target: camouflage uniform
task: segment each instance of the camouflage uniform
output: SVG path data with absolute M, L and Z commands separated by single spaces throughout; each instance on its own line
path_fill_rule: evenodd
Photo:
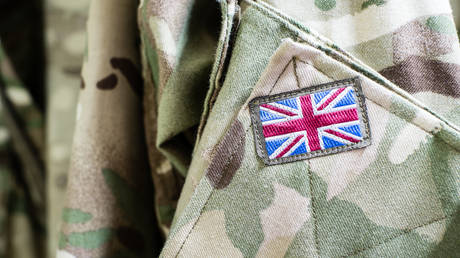
M 73 26 L 49 27 L 47 43 L 50 54 L 47 142 L 47 170 L 48 214 L 45 220 L 42 156 L 43 124 L 26 123 L 20 135 L 16 133 L 22 124 L 11 118 L 11 109 L 25 121 L 41 121 L 40 113 L 32 103 L 41 103 L 36 92 L 30 96 L 8 67 L 6 56 L 2 53 L 2 112 L 0 134 L 2 156 L 16 153 L 24 167 L 24 180 L 15 179 L 13 159 L 8 157 L 1 163 L 0 198 L 0 256 L 13 257 L 39 256 L 44 225 L 49 228 L 48 257 L 57 248 L 56 257 L 255 257 L 458 257 L 460 231 L 460 48 L 449 1 L 415 0 L 298 0 L 292 1 L 270 0 L 140 0 L 105 0 L 91 1 L 85 38 L 81 25 L 87 1 L 64 3 L 48 0 L 48 25 L 69 17 Z M 351 78 L 359 81 L 364 117 L 360 117 L 368 134 L 368 144 L 357 148 L 336 148 L 334 152 L 272 165 L 261 157 L 259 128 L 252 104 L 262 97 L 282 96 L 294 92 L 312 90 L 325 83 L 338 84 Z M 68 182 L 65 188 L 66 167 L 74 113 L 76 118 Z M 85 51 L 78 101 L 75 90 L 81 51 Z
M 373 257 L 458 256 L 460 154 L 460 64 L 458 40 L 448 1 L 376 1 L 370 0 L 348 1 L 324 0 L 294 1 L 141 1 L 136 15 L 134 2 L 126 0 L 110 1 L 104 0 L 91 3 L 88 27 L 88 56 L 84 63 L 83 84 L 79 105 L 61 243 L 60 257 L 137 256 L 153 256 L 162 248 L 162 257 L 253 257 L 306 257 L 369 256 Z M 371 144 L 366 147 L 289 163 L 267 166 L 258 156 L 248 103 L 257 97 L 276 94 L 355 77 L 360 79 L 367 109 Z M 163 248 L 161 234 L 167 237 Z

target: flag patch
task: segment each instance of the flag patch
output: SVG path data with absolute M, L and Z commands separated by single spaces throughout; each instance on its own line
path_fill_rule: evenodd
M 329 83 L 289 92 L 256 98 L 249 103 L 256 142 L 257 152 L 267 165 L 271 165 L 295 161 L 363 147 L 370 144 L 370 135 L 365 102 L 358 77 L 346 80 Z

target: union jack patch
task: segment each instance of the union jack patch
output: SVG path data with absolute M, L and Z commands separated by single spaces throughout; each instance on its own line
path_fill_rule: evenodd
M 252 100 L 249 104 L 258 154 L 266 164 L 271 165 L 295 161 L 364 147 L 370 144 L 370 136 L 367 112 L 359 78 L 352 78 L 275 95 L 259 97 Z

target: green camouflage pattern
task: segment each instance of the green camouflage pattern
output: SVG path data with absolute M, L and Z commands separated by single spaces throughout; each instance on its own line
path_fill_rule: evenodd
M 275 1 L 266 4 L 243 1 L 241 19 L 223 85 L 213 95 L 217 95 L 198 140 L 171 231 L 162 253 L 164 257 L 189 256 L 210 257 L 282 257 L 337 257 L 341 256 L 392 257 L 456 256 L 459 238 L 451 233 L 458 230 L 459 186 L 460 166 L 458 122 L 460 118 L 458 67 L 458 40 L 447 0 L 427 8 L 396 21 L 390 14 L 395 8 L 390 1 L 370 1 L 348 5 L 339 1 L 311 1 L 318 13 L 312 13 L 313 8 L 304 3 Z M 370 118 L 372 145 L 366 148 L 304 161 L 267 167 L 257 158 L 247 104 L 253 97 L 278 93 L 360 75 Z M 389 21 L 372 31 L 357 32 L 351 24 L 371 18 L 377 13 Z M 295 18 L 282 14 L 269 5 L 275 6 Z M 343 23 L 339 33 L 335 27 Z M 408 2 L 406 8 L 416 5 Z M 392 25 L 395 30 L 386 32 Z
M 158 252 L 161 236 L 155 224 L 152 188 L 152 182 L 148 167 L 142 118 L 142 90 L 143 84 L 140 68 L 136 16 L 136 2 L 127 0 L 117 1 L 116 5 L 112 0 L 91 1 L 87 29 L 87 53 L 83 62 L 81 90 L 77 106 L 76 123 L 68 180 L 66 201 L 62 215 L 62 226 L 59 237 L 57 257 L 150 257 Z
M 35 8 L 26 8 L 23 0 L 1 5 L 0 11 L 7 19 L 0 26 L 0 257 L 285 257 L 458 257 L 460 238 L 460 52 L 458 33 L 451 13 L 460 7 L 457 1 L 406 0 L 215 0 L 127 0 L 31 1 Z M 371 145 L 365 148 L 268 167 L 257 155 L 248 104 L 255 97 L 276 94 L 353 77 L 360 77 L 369 119 Z
M 165 257 L 312 256 L 406 256 L 453 255 L 456 251 L 458 220 L 459 139 L 458 120 L 458 42 L 447 1 L 435 5 L 424 1 L 425 7 L 408 15 L 401 13 L 417 4 L 413 1 L 398 7 L 391 1 L 358 1 L 349 5 L 338 1 L 311 1 L 312 7 L 305 3 L 282 4 L 285 2 L 220 1 L 213 5 L 203 1 L 145 1 L 140 2 L 137 18 L 141 39 L 141 55 L 144 83 L 143 89 L 144 125 L 147 151 L 154 187 L 154 209 L 157 225 L 168 238 L 160 255 Z M 371 123 L 372 145 L 363 149 L 293 163 L 267 167 L 257 158 L 247 104 L 254 97 L 282 92 L 356 76 L 361 77 Z M 101 205 L 75 187 L 68 187 L 68 210 L 78 214 L 63 226 L 63 248 L 58 254 L 79 257 L 113 253 L 120 249 L 120 240 L 110 232 L 121 224 L 110 224 L 111 230 L 103 231 L 105 225 L 94 218 L 110 218 L 106 202 L 101 213 Z M 108 124 L 87 119 L 78 123 L 74 144 L 92 146 L 75 148 L 72 161 L 95 172 L 82 171 L 82 166 L 72 166 L 69 182 L 94 193 L 105 191 L 87 184 L 109 185 L 104 168 L 110 163 L 114 173 L 124 175 L 125 180 L 136 180 L 123 170 L 125 163 L 117 164 L 110 160 L 116 155 L 103 149 L 112 149 L 113 140 L 87 130 L 101 130 Z M 85 70 L 97 67 L 88 62 L 83 72 L 85 87 L 80 98 L 82 110 L 93 113 L 100 102 L 91 102 L 85 90 L 101 94 L 97 89 L 119 90 L 119 73 L 109 71 L 94 79 Z M 377 15 L 387 18 L 372 31 L 361 31 L 353 25 Z M 97 18 L 103 4 L 91 7 Z M 398 8 L 402 10 L 397 20 L 391 13 Z M 88 31 L 111 30 L 101 25 Z M 114 206 L 125 210 L 127 205 L 120 201 Z M 122 127 L 117 133 L 131 137 Z M 80 242 L 70 239 L 78 231 Z M 220 17 L 221 29 L 213 26 Z M 104 101 L 124 100 L 114 96 Z M 220 16 L 215 14 L 218 3 L 221 10 Z M 99 158 L 88 160 L 94 152 Z M 111 198 L 120 196 L 112 190 Z M 105 179 L 100 179 L 101 168 Z M 132 152 L 138 148 L 131 144 Z M 131 213 L 139 209 L 131 207 Z

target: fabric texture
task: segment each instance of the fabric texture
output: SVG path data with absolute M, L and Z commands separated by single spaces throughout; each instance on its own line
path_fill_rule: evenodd
M 59 257 L 69 252 L 78 257 L 123 256 L 135 256 L 148 257 L 153 256 L 158 248 L 158 230 L 152 218 L 154 213 L 152 194 L 152 188 L 145 149 L 144 132 L 142 125 L 141 98 L 139 91 L 142 87 L 136 29 L 136 3 L 132 1 L 119 1 L 116 5 L 111 1 L 92 1 L 87 26 L 88 39 L 87 46 L 88 52 L 83 65 L 82 76 L 85 85 L 81 90 L 79 100 L 80 109 L 77 116 L 67 190 L 67 199 L 64 208 L 63 224 L 59 239 Z
M 194 192 L 183 192 L 176 215 L 176 219 L 161 256 L 272 256 L 312 257 L 361 256 L 423 256 L 438 252 L 438 242 L 451 243 L 444 246 L 442 252 L 448 256 L 457 252 L 453 244 L 458 238 L 442 234 L 450 227 L 456 227 L 458 204 L 456 181 L 458 177 L 458 131 L 453 120 L 447 120 L 410 94 L 391 82 L 358 59 L 321 36 L 273 10 L 268 6 L 245 2 L 242 7 L 241 21 L 225 80 L 208 118 L 194 155 L 187 179 L 184 189 L 191 187 Z M 256 154 L 248 104 L 254 97 L 276 94 L 352 77 L 360 76 L 368 110 L 370 129 L 373 136 L 372 144 L 366 148 L 275 166 L 265 166 Z M 446 161 L 435 161 L 432 152 L 441 152 L 439 148 L 446 150 Z M 286 66 L 293 57 L 304 61 L 299 65 Z M 208 235 L 220 236 L 213 241 L 201 241 Z M 439 193 L 440 181 L 445 191 Z M 386 49 L 375 47 L 374 52 Z M 284 38 L 290 38 L 301 43 L 289 41 Z M 425 232 L 430 229 L 431 239 Z M 407 174 L 408 168 L 415 172 Z
M 460 44 L 452 12 L 459 9 L 459 1 L 439 0 L 145 0 L 74 0 L 18 0 L 0 3 L 0 204 L 0 257 L 55 257 L 59 258 L 98 257 L 458 257 L 460 237 Z

